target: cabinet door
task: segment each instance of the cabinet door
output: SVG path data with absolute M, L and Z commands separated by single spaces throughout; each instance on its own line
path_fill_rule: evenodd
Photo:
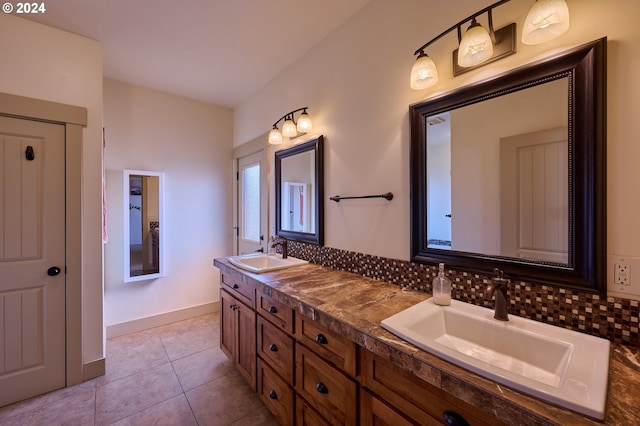
M 221 310 L 221 326 L 220 347 L 230 361 L 235 362 L 236 331 L 235 310 L 236 300 L 228 293 L 222 289 L 220 290 Z
M 256 322 L 255 311 L 248 307 L 232 296 L 226 291 L 221 289 L 220 293 L 221 305 L 221 328 L 220 345 L 221 349 L 231 361 L 235 363 L 235 366 L 238 371 L 247 381 L 253 390 L 256 391 Z
M 255 392 L 256 388 L 256 315 L 254 310 L 241 303 L 237 302 L 236 319 L 237 333 L 236 337 L 237 341 L 236 348 L 236 369 L 242 374 Z

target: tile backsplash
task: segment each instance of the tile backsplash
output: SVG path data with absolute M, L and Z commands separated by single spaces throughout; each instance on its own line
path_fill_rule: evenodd
M 516 281 L 509 287 L 509 313 L 600 337 L 635 348 L 640 348 L 639 330 L 639 301 L 610 297 L 602 297 L 596 294 L 542 284 Z M 319 246 L 289 240 L 288 251 L 291 256 L 304 259 L 316 264 L 357 274 L 366 277 L 420 291 L 431 292 L 431 282 L 437 273 L 437 265 L 427 265 Z M 483 296 L 484 289 L 493 277 L 459 270 L 446 269 L 447 274 L 452 282 L 452 297 L 465 302 L 493 308 L 493 301 L 485 300 Z

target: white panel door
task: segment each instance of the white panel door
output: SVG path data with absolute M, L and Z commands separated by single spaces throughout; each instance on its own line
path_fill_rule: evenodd
M 65 145 L 65 128 L 60 125 L 4 117 L 0 117 L 0 406 L 66 386 L 65 385 Z
M 267 202 L 266 169 L 264 165 L 264 151 L 258 152 L 238 159 L 238 253 L 243 254 L 267 250 L 265 238 L 267 223 Z

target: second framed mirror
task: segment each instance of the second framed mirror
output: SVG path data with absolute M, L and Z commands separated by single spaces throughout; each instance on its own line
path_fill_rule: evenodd
M 276 235 L 291 240 L 323 245 L 324 241 L 324 216 L 323 135 L 312 140 L 275 153 L 275 185 Z

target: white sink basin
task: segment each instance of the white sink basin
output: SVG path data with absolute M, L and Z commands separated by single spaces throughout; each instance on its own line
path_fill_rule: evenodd
M 482 376 L 554 404 L 600 420 L 604 419 L 609 367 L 610 342 L 604 339 L 510 315 L 510 322 L 496 321 L 490 309 L 453 300 L 451 306 L 438 306 L 428 299 L 382 321 L 382 327 L 411 343 L 425 350 Z
M 288 256 L 287 258 L 283 259 L 281 254 L 270 255 L 262 253 L 257 253 L 255 254 L 242 255 L 229 258 L 229 261 L 233 264 L 250 272 L 259 273 L 288 268 L 309 263 L 308 261 Z

